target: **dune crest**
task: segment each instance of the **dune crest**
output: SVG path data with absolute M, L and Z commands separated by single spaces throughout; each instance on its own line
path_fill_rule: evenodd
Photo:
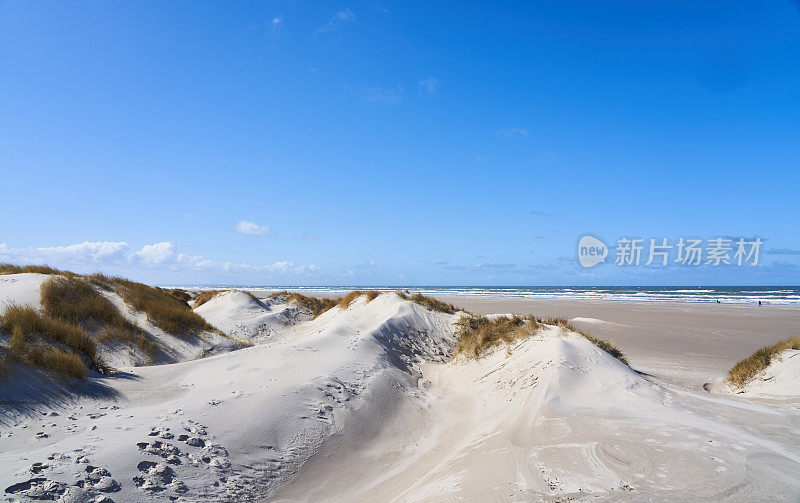
M 115 501 L 169 501 L 175 499 L 222 501 L 428 501 L 613 500 L 713 499 L 726 494 L 750 501 L 765 493 L 789 496 L 800 492 L 800 452 L 780 441 L 739 426 L 744 420 L 769 419 L 779 428 L 793 419 L 774 409 L 674 390 L 652 382 L 565 325 L 544 325 L 527 338 L 491 347 L 478 358 L 453 355 L 461 313 L 437 312 L 392 293 L 354 296 L 316 316 L 284 298 L 256 300 L 244 292 L 219 293 L 196 310 L 225 330 L 257 341 L 255 346 L 171 365 L 130 367 L 104 381 L 113 395 L 34 405 L 4 425 L 0 456 L 2 489 L 18 498 L 38 494 L 79 500 L 110 494 Z

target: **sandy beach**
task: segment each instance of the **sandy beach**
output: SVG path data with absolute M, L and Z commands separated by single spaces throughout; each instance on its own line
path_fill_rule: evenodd
M 172 305 L 180 319 L 193 319 L 200 332 L 185 334 L 130 305 L 130 283 L 105 278 L 23 273 L 0 276 L 0 297 L 5 305 L 27 301 L 37 316 L 51 316 L 50 303 L 38 303 L 37 292 L 59 289 L 103 301 L 149 342 L 102 337 L 103 327 L 87 324 L 88 336 L 98 339 L 96 358 L 116 363 L 111 373 L 90 369 L 83 380 L 56 379 L 15 356 L 0 392 L 0 484 L 8 501 L 51 500 L 94 503 L 153 501 L 353 502 L 542 501 L 796 501 L 800 494 L 798 351 L 789 351 L 740 393 L 721 381 L 732 364 L 762 345 L 791 334 L 800 314 L 796 308 L 487 298 L 441 298 L 360 291 L 336 300 L 285 293 L 272 296 L 235 290 L 203 292 L 170 291 L 139 285 L 158 306 Z M 465 331 L 464 319 L 516 330 L 516 336 L 488 343 L 472 354 L 463 341 L 480 333 Z M 511 317 L 507 313 L 569 318 L 545 323 Z M 631 364 L 598 341 L 597 336 L 610 338 Z M 1 319 L 11 334 L 17 333 L 13 309 Z M 13 351 L 13 339 L 2 333 L 8 351 Z M 460 309 L 491 316 L 477 319 Z M 174 294 L 189 301 L 176 304 Z

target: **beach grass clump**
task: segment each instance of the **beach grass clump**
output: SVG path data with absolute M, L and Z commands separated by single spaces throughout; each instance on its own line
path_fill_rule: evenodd
M 168 289 L 157 287 L 156 288 L 169 294 L 181 301 L 186 302 L 192 299 L 192 295 L 185 290 L 178 288 L 170 288 Z
M 368 303 L 376 298 L 381 293 L 373 290 L 365 291 L 356 290 L 349 293 L 343 297 L 338 299 L 337 306 L 343 309 L 347 309 L 352 303 L 354 301 L 361 296 L 366 296 L 366 303 Z
M 412 294 L 407 290 L 405 291 L 398 291 L 395 293 L 403 299 L 411 301 L 431 310 L 441 312 L 448 314 L 452 314 L 460 310 L 453 305 L 439 300 L 432 297 L 423 295 L 420 293 Z
M 91 279 L 77 276 L 63 277 L 58 276 L 45 281 L 41 288 L 41 303 L 45 315 L 85 328 L 98 330 L 97 342 L 105 342 L 111 339 L 136 345 L 152 358 L 158 348 L 157 344 L 149 340 L 143 330 L 125 318 L 111 302 L 93 287 Z
M 132 325 L 109 300 L 96 290 L 90 282 L 80 277 L 68 277 L 56 276 L 42 283 L 41 290 L 41 302 L 43 310 L 48 316 L 76 324 L 86 323 L 90 321 L 102 325 L 109 325 L 134 329 Z
M 31 364 L 58 373 L 84 379 L 87 373 L 86 361 L 98 368 L 102 367 L 96 358 L 96 344 L 78 325 L 62 320 L 43 315 L 31 307 L 11 304 L 0 317 L 0 329 L 11 334 L 8 350 L 13 359 Z M 48 346 L 41 345 L 42 340 L 48 342 Z
M 6 354 L 2 354 L 0 357 L 0 383 L 4 382 L 10 376 L 11 370 L 11 365 L 9 356 Z
M 22 266 L 4 263 L 0 265 L 0 275 L 10 274 L 31 273 L 36 273 L 52 275 L 75 275 L 72 273 L 56 269 L 46 265 L 30 265 Z
M 94 296 L 87 288 L 93 286 L 118 293 L 128 305 L 146 314 L 149 321 L 170 334 L 181 335 L 203 331 L 218 331 L 200 316 L 196 314 L 182 298 L 189 293 L 179 289 L 163 289 L 135 282 L 119 277 L 112 277 L 99 273 L 88 275 L 80 275 L 66 271 L 61 271 L 48 266 L 21 266 L 1 264 L 0 273 L 10 274 L 24 272 L 39 272 L 47 274 L 59 275 L 69 280 L 82 281 L 83 283 L 73 283 L 56 282 L 46 288 L 50 291 L 71 290 L 83 303 L 80 309 L 88 309 L 98 316 L 116 317 L 107 305 L 101 306 L 102 295 L 97 292 Z M 62 306 L 65 310 L 69 306 Z
M 567 331 L 580 334 L 596 346 L 628 366 L 627 360 L 624 355 L 610 340 L 597 337 L 586 331 L 581 330 L 571 325 L 566 318 L 560 317 L 538 318 L 534 316 L 504 316 L 492 317 L 468 315 L 461 317 L 457 323 L 459 340 L 454 351 L 455 354 L 462 354 L 478 359 L 487 349 L 502 343 L 510 344 L 528 337 L 534 334 L 545 325 L 557 326 Z
M 242 292 L 247 295 L 253 300 L 259 303 L 261 303 L 261 299 L 250 291 L 245 291 L 243 290 Z
M 573 329 L 571 330 L 579 333 L 595 345 L 618 360 L 626 365 L 630 365 L 622 352 L 613 344 L 611 340 L 594 336 L 586 331 Z
M 375 299 L 381 293 L 373 290 L 367 291 L 355 290 L 342 297 L 334 298 L 321 298 L 306 296 L 295 292 L 283 291 L 269 294 L 268 298 L 282 297 L 286 298 L 287 302 L 295 302 L 300 306 L 310 311 L 315 318 L 334 307 L 338 307 L 343 310 L 348 308 L 357 298 L 363 295 L 367 298 L 367 303 Z
M 76 353 L 69 351 L 65 351 L 55 347 L 38 344 L 31 347 L 25 352 L 25 360 L 34 365 L 44 369 L 58 374 L 70 376 L 85 381 L 88 371 L 86 364 Z
M 149 321 L 166 332 L 175 335 L 181 335 L 192 334 L 205 331 L 217 331 L 217 329 L 205 321 L 201 316 L 197 314 L 184 302 L 164 291 L 147 285 L 120 278 L 113 278 L 112 280 L 117 292 L 127 304 L 136 310 L 145 313 Z
M 459 339 L 453 354 L 461 354 L 474 358 L 478 358 L 490 348 L 503 343 L 510 344 L 533 335 L 540 327 L 539 321 L 533 316 L 522 317 L 518 316 L 501 316 L 495 317 L 464 315 L 457 321 Z
M 214 298 L 218 295 L 224 291 L 218 290 L 206 290 L 201 292 L 193 298 L 194 302 L 193 307 L 195 309 L 206 303 Z
M 189 296 L 189 300 L 194 300 L 193 309 L 195 309 L 211 300 L 220 294 L 232 291 L 233 290 L 205 290 L 193 297 Z M 248 296 L 253 300 L 260 303 L 261 299 L 251 292 L 243 290 L 236 290 Z M 274 294 L 269 297 L 277 296 Z
M 748 357 L 736 363 L 726 376 L 726 381 L 732 385 L 739 388 L 743 387 L 767 368 L 779 353 L 785 350 L 800 350 L 800 337 L 793 337 L 778 342 L 772 345 L 761 348 Z
M 13 325 L 11 333 L 12 333 L 12 337 L 9 344 L 9 349 L 12 355 L 16 357 L 20 357 L 24 354 L 26 343 L 26 336 L 22 326 L 18 325 Z
M 279 297 L 283 297 L 287 299 L 287 302 L 295 302 L 301 307 L 310 311 L 315 318 L 337 305 L 341 298 L 330 299 L 305 296 L 295 292 L 281 291 L 269 295 L 269 298 Z
M 85 355 L 90 361 L 94 361 L 96 356 L 96 343 L 76 324 L 42 315 L 30 306 L 23 306 L 12 304 L 6 310 L 0 318 L 0 329 L 12 334 L 11 349 L 18 345 L 25 349 L 26 343 L 31 335 L 36 335 L 52 343 L 58 343 L 70 348 L 75 352 Z

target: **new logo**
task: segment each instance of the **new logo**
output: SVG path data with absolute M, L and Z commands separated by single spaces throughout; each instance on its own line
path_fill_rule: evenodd
M 592 236 L 587 235 L 580 238 L 578 245 L 578 258 L 580 265 L 586 268 L 590 268 L 604 262 L 608 254 L 608 247 L 600 240 Z

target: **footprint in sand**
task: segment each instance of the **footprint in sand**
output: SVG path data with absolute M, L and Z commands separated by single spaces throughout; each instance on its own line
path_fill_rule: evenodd
M 165 490 L 168 484 L 172 483 L 175 479 L 175 474 L 173 470 L 165 464 L 148 461 L 142 461 L 136 467 L 143 475 L 133 477 L 134 484 L 139 488 L 146 491 L 157 492 Z

